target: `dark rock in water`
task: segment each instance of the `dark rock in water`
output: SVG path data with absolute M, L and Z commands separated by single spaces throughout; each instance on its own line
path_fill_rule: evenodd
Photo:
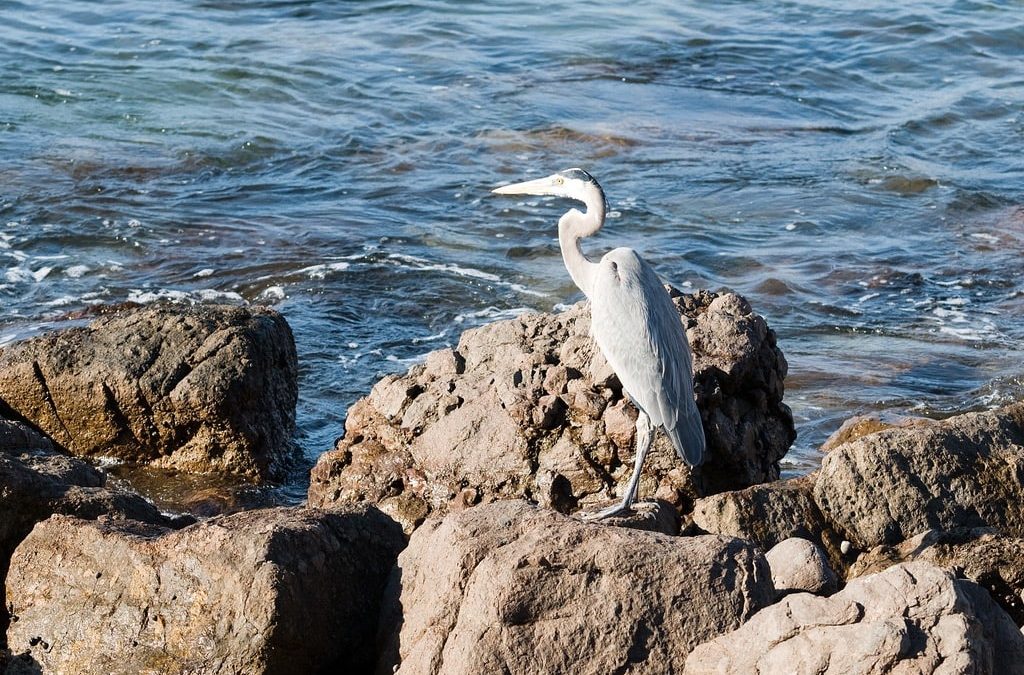
M 293 335 L 283 318 L 271 309 L 209 305 L 160 305 L 126 309 L 99 317 L 88 326 L 61 331 L 9 346 L 0 352 L 0 402 L 50 436 L 58 444 L 77 456 L 108 456 L 195 472 L 224 472 L 256 478 L 282 476 L 294 456 L 291 439 L 297 393 L 297 367 Z
M 630 672 L 638 675 L 681 673 L 683 657 L 696 645 L 735 628 L 775 597 L 764 558 L 751 545 L 736 539 L 714 536 L 678 537 L 589 523 L 517 500 L 486 505 L 426 521 L 412 536 L 389 581 L 381 623 L 384 651 L 376 672 L 408 674 L 546 673 L 553 674 Z
M 6 576 L 9 560 L 14 550 L 37 523 L 56 513 L 88 518 L 103 516 L 167 525 L 173 524 L 151 504 L 135 493 L 106 487 L 106 476 L 80 459 L 69 457 L 44 449 L 48 444 L 43 437 L 17 423 L 0 420 L 0 502 L 0 581 Z M 4 628 L 7 624 L 6 603 L 0 603 L 0 647 Z M 16 442 L 18 437 L 23 437 L 25 442 Z M 4 599 L 0 588 L 0 602 Z
M 686 675 L 747 675 L 751 673 L 816 673 L 842 675 L 969 673 L 1024 674 L 1024 635 L 983 590 L 970 581 L 960 580 L 927 562 L 905 563 L 849 583 L 844 590 L 828 598 L 801 593 L 786 596 L 782 601 L 759 612 L 739 629 L 697 647 L 686 659 Z
M 854 578 L 877 572 L 895 564 L 915 560 L 923 560 L 943 568 L 957 576 L 969 579 L 986 589 L 997 603 L 1006 611 L 1018 626 L 1024 626 L 1024 538 L 1003 536 L 991 528 L 960 528 L 953 530 L 924 532 L 895 546 L 879 546 L 861 555 L 851 567 L 848 576 Z
M 608 502 L 624 488 L 633 464 L 636 410 L 623 397 L 620 384 L 589 336 L 590 309 L 582 302 L 564 313 L 527 315 L 464 332 L 457 348 L 434 352 L 403 376 L 387 376 L 349 410 L 345 436 L 333 451 L 324 454 L 312 472 L 309 503 L 316 506 L 370 501 L 397 519 L 408 532 L 429 515 L 497 499 L 525 497 L 565 512 Z M 658 497 L 687 512 L 694 498 L 708 491 L 743 487 L 779 477 L 779 463 L 795 436 L 791 414 L 782 401 L 786 363 L 771 331 L 742 298 L 731 293 L 683 295 L 672 291 L 694 349 L 695 387 L 711 457 L 700 472 L 691 472 L 676 456 L 668 438 L 658 432 L 641 479 L 641 498 Z
M 838 446 L 825 455 L 814 489 L 815 500 L 827 520 L 861 551 L 883 544 L 893 545 L 926 530 L 994 526 L 1011 536 L 1024 537 L 1024 402 L 989 412 L 964 414 L 923 426 L 881 431 Z
M 341 512 L 286 508 L 251 511 L 215 518 L 178 531 L 126 522 L 86 521 L 57 515 L 38 525 L 15 552 L 8 577 L 8 601 L 15 619 L 8 634 L 11 651 L 35 659 L 44 671 L 91 674 L 184 673 L 257 674 L 369 673 L 376 658 L 374 642 L 382 591 L 404 541 L 400 527 L 371 506 Z

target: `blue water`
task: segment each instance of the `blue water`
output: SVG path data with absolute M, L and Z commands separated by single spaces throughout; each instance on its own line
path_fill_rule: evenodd
M 562 204 L 491 198 L 492 186 L 580 165 L 601 179 L 614 213 L 591 251 L 627 244 L 639 249 L 666 279 L 685 288 L 731 288 L 745 294 L 776 330 L 791 367 L 786 390 L 801 435 L 784 468 L 789 475 L 816 467 L 819 443 L 849 415 L 874 409 L 934 415 L 999 405 L 1024 394 L 1024 160 L 1024 14 L 1019 3 L 861 3 L 857 10 L 817 2 L 617 3 L 336 2 L 0 2 L 0 344 L 34 334 L 89 305 L 161 298 L 243 300 L 275 306 L 294 326 L 301 365 L 299 442 L 311 461 L 340 435 L 346 408 L 384 373 L 401 370 L 473 325 L 580 299 L 559 258 L 554 226 Z

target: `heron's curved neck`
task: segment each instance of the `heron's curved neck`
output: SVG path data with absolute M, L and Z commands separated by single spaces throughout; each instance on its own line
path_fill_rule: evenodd
M 592 235 L 599 231 L 603 225 L 605 217 L 604 199 L 599 191 L 595 190 L 585 196 L 586 212 L 584 213 L 574 208 L 563 215 L 559 221 L 559 241 L 564 263 L 574 282 L 589 299 L 590 297 L 598 264 L 591 262 L 584 254 L 581 248 L 581 239 Z

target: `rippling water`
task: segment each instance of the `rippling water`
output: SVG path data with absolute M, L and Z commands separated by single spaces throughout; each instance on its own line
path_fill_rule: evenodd
M 665 278 L 682 287 L 732 288 L 746 295 L 775 328 L 791 366 L 786 392 L 801 434 L 787 461 L 789 474 L 815 467 L 820 442 L 850 414 L 881 409 L 933 415 L 997 405 L 1024 394 L 1024 160 L 1024 16 L 1018 3 L 867 3 L 855 10 L 819 2 L 622 3 L 599 0 L 586 3 L 356 2 L 0 2 L 0 343 L 34 334 L 87 305 L 159 298 L 239 299 L 276 306 L 294 326 L 301 365 L 299 440 L 310 460 L 332 445 L 349 405 L 383 373 L 398 371 L 478 323 L 580 299 L 559 258 L 554 225 L 563 204 L 491 199 L 490 187 L 579 165 L 600 177 L 614 215 L 589 248 L 595 252 L 626 243 L 642 251 Z

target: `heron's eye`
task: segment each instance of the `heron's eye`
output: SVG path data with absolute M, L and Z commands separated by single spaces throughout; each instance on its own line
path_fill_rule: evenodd
M 561 177 L 556 177 L 554 183 L 556 185 L 560 186 L 564 184 L 564 179 Z

